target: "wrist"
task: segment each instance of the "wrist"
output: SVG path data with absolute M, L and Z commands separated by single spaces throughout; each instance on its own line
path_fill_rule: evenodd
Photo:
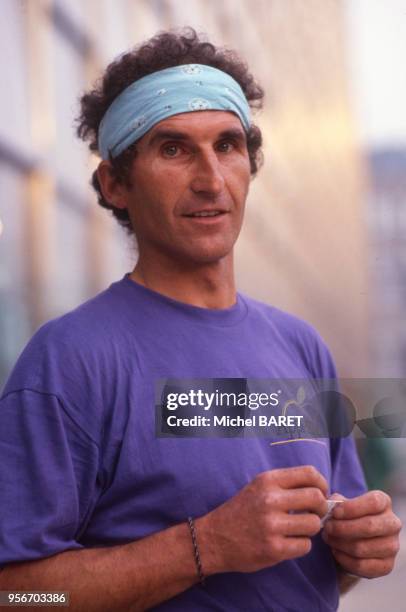
M 211 522 L 210 513 L 195 520 L 194 521 L 198 546 L 200 558 L 203 574 L 207 577 L 214 574 L 226 571 L 221 556 L 219 547 L 216 542 L 215 533 Z
M 203 571 L 197 539 L 196 531 L 196 527 L 193 519 L 190 515 L 188 518 L 188 523 L 193 545 L 193 549 L 197 573 L 201 585 L 205 586 L 206 577 Z

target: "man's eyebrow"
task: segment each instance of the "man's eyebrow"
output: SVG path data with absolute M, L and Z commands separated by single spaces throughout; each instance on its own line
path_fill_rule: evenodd
M 148 146 L 152 146 L 159 141 L 164 140 L 173 140 L 184 141 L 189 139 L 188 134 L 186 133 L 168 129 L 160 129 L 162 130 L 157 130 L 149 141 Z
M 188 133 L 175 130 L 167 129 L 161 129 L 156 131 L 149 141 L 147 146 L 152 147 L 158 142 L 164 140 L 186 141 L 191 139 Z M 246 143 L 246 137 L 245 132 L 241 129 L 235 128 L 231 128 L 221 132 L 218 136 L 217 140 L 229 139 L 233 139 Z
M 242 142 L 246 142 L 246 136 L 245 132 L 241 129 L 235 128 L 231 128 L 220 133 L 219 136 L 219 140 L 226 139 L 234 139 Z

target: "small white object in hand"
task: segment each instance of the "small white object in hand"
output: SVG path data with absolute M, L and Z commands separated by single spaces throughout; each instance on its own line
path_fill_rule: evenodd
M 321 527 L 323 527 L 326 522 L 326 521 L 330 519 L 334 509 L 337 504 L 343 503 L 344 500 L 328 499 L 327 501 L 328 509 L 325 515 L 322 517 L 321 522 Z

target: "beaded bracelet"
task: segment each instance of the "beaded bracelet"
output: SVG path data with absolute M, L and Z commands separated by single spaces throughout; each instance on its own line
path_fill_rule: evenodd
M 196 532 L 194 522 L 192 517 L 188 517 L 188 522 L 191 534 L 194 549 L 194 553 L 198 576 L 199 576 L 200 584 L 205 587 L 206 583 L 205 576 L 203 572 L 202 567 L 196 536 Z

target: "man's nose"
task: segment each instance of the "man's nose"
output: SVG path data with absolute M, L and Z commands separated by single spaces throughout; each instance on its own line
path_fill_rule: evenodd
M 191 184 L 192 190 L 196 193 L 203 193 L 214 196 L 219 195 L 224 187 L 224 179 L 221 166 L 217 156 L 214 151 L 210 152 L 200 152 L 196 157 L 194 172 L 194 175 Z

